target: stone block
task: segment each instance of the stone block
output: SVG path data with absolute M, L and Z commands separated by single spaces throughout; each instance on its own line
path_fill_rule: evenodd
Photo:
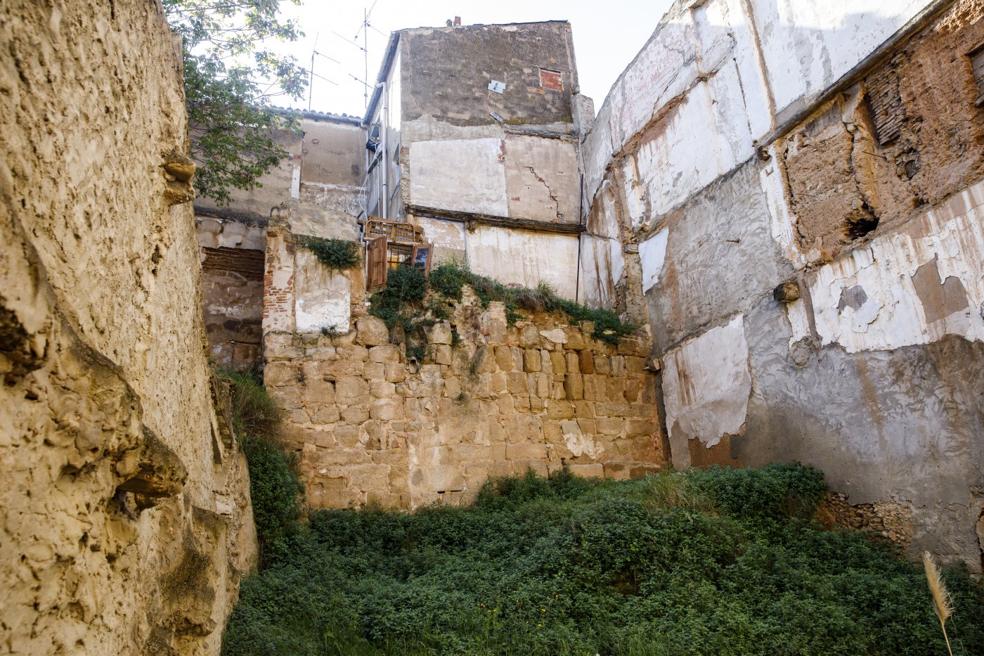
M 547 457 L 546 445 L 542 443 L 519 442 L 506 445 L 506 459 L 513 461 L 544 461 Z
M 647 341 L 637 337 L 630 336 L 618 339 L 618 352 L 620 355 L 635 356 L 644 358 L 649 355 L 650 347 Z
M 450 323 L 446 321 L 435 323 L 427 332 L 427 338 L 429 343 L 436 345 L 448 345 L 452 344 L 452 333 Z
M 603 354 L 593 354 L 593 364 L 594 372 L 601 375 L 611 375 L 612 371 L 611 364 L 611 359 L 607 356 Z
M 564 331 L 566 335 L 566 348 L 573 350 L 580 350 L 588 348 L 588 343 L 579 329 L 572 327 L 566 327 Z
M 407 374 L 406 367 L 401 363 L 388 362 L 384 364 L 384 377 L 387 382 L 399 383 L 405 380 Z
M 269 362 L 264 369 L 264 384 L 269 387 L 274 387 L 288 384 L 298 382 L 299 378 L 299 371 L 291 362 Z
M 511 347 L 504 345 L 500 345 L 493 348 L 496 364 L 501 371 L 508 372 L 513 372 L 515 369 L 515 363 L 512 354 Z
M 565 379 L 564 386 L 565 393 L 567 400 L 574 401 L 583 400 L 584 394 L 583 380 L 581 374 L 567 374 Z
M 564 330 L 561 327 L 549 330 L 540 330 L 539 333 L 544 339 L 553 344 L 566 344 L 568 337 Z
M 595 416 L 595 410 L 593 402 L 585 400 L 575 401 L 575 413 L 577 417 L 592 418 Z
M 551 419 L 570 419 L 574 417 L 574 408 L 573 403 L 565 400 L 548 400 L 546 403 L 547 416 Z
M 551 367 L 554 374 L 563 374 L 567 372 L 566 363 L 566 359 L 563 352 L 559 351 L 550 352 Z
M 621 435 L 625 428 L 625 420 L 620 418 L 608 417 L 596 419 L 597 431 L 600 435 L 614 436 Z
M 368 346 L 377 346 L 389 343 L 389 331 L 382 319 L 371 315 L 367 315 L 359 318 L 356 323 L 357 332 L 356 343 Z
M 594 355 L 588 350 L 582 350 L 578 352 L 578 364 L 580 373 L 585 374 L 595 374 L 594 359 Z
M 385 364 L 383 363 L 370 362 L 365 365 L 363 373 L 364 378 L 371 382 L 385 380 Z
M 371 395 L 375 398 L 389 398 L 395 396 L 395 385 L 392 383 L 384 381 L 376 381 L 371 383 L 370 390 Z
M 642 374 L 646 372 L 645 365 L 646 367 L 646 359 L 643 357 L 629 356 L 625 356 L 626 372 L 632 374 Z
M 369 410 L 370 418 L 378 420 L 387 421 L 403 418 L 403 405 L 398 399 L 388 398 L 375 399 L 370 405 Z
M 325 425 L 329 424 L 333 424 L 339 421 L 340 417 L 340 412 L 337 405 L 331 404 L 333 405 L 324 405 L 317 409 L 311 416 L 312 423 Z
M 384 344 L 371 347 L 368 353 L 369 361 L 373 363 L 396 363 L 400 362 L 400 350 L 398 346 L 391 344 Z
M 565 353 L 566 373 L 581 373 L 580 366 L 580 358 L 576 351 L 567 351 Z
M 489 378 L 490 392 L 494 395 L 498 395 L 506 393 L 508 388 L 508 375 L 503 372 L 496 372 L 492 374 L 482 374 L 490 377 Z
M 539 350 L 540 356 L 541 371 L 548 374 L 553 374 L 553 365 L 551 357 L 550 352 L 545 350 Z
M 452 346 L 441 344 L 431 346 L 431 357 L 434 362 L 441 365 L 451 365 L 452 361 Z
M 444 396 L 453 399 L 457 399 L 462 393 L 461 380 L 457 377 L 449 377 L 445 379 Z
M 539 350 L 531 349 L 526 349 L 523 351 L 524 367 L 525 372 L 537 372 L 541 371 L 541 354 Z
M 525 324 L 519 331 L 518 341 L 520 346 L 524 348 L 531 348 L 539 346 L 540 342 L 540 333 L 536 326 L 531 324 Z
M 359 361 L 364 361 L 368 360 L 368 349 L 364 346 L 356 344 L 348 346 L 338 347 L 336 349 L 337 356 L 340 360 Z
M 571 474 L 583 478 L 604 478 L 605 476 L 604 466 L 600 463 L 581 463 L 577 464 L 572 464 L 568 465 L 568 469 Z
M 358 426 L 369 418 L 368 405 L 368 397 L 366 397 L 365 402 L 351 405 L 345 407 L 341 407 L 340 414 L 341 419 L 347 424 Z
M 364 404 L 368 403 L 369 389 L 369 385 L 361 377 L 351 376 L 343 376 L 338 378 L 335 383 L 335 399 L 341 405 L 345 405 Z
M 617 376 L 624 375 L 626 372 L 624 355 L 611 356 L 611 374 Z
M 512 372 L 507 374 L 507 389 L 509 393 L 518 396 L 528 396 L 530 392 L 529 391 L 527 378 L 526 374 L 519 372 Z
M 359 426 L 344 424 L 334 426 L 333 433 L 335 442 L 338 448 L 343 449 L 353 449 L 361 446 Z M 368 457 L 364 455 L 358 459 L 363 460 Z

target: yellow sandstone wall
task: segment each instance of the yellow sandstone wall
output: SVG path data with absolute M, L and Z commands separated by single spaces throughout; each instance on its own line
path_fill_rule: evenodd
M 251 518 L 245 462 L 225 424 L 216 419 L 201 310 L 200 269 L 188 180 L 165 172 L 164 162 L 179 162 L 187 144 L 179 49 L 157 2 L 69 3 L 11 0 L 0 5 L 0 111 L 5 125 L 0 137 L 0 466 L 3 471 L 0 505 L 0 652 L 15 654 L 215 654 L 241 576 L 255 561 L 255 537 Z
M 270 393 L 286 411 L 285 442 L 297 451 L 310 505 L 317 507 L 344 507 L 376 502 L 388 507 L 412 508 L 435 503 L 457 503 L 471 500 L 489 477 L 523 473 L 530 468 L 544 475 L 567 464 L 576 475 L 618 478 L 636 477 L 662 467 L 668 461 L 657 406 L 656 374 L 646 368 L 649 340 L 642 337 L 624 338 L 615 346 L 591 338 L 592 325 L 569 326 L 560 315 L 536 314 L 509 326 L 500 302 L 484 308 L 468 293 L 449 319 L 428 328 L 424 360 L 409 359 L 403 346 L 394 343 L 383 321 L 365 313 L 361 290 L 353 294 L 351 327 L 339 333 L 297 330 L 298 281 L 330 273 L 313 258 L 301 258 L 281 230 L 268 233 L 264 326 L 265 382 Z M 329 275 L 361 281 L 361 270 Z

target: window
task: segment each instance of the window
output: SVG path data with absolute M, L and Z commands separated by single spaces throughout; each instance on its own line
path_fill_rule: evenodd
M 878 143 L 881 147 L 887 145 L 899 138 L 905 114 L 899 91 L 899 80 L 897 72 L 892 64 L 888 64 L 884 69 L 875 73 L 866 82 L 867 92 L 866 96 Z
M 539 68 L 540 86 L 545 89 L 555 91 L 563 91 L 563 80 L 561 72 L 549 69 Z
M 984 45 L 983 44 L 969 54 L 971 60 L 975 79 L 977 84 L 978 94 L 976 101 L 976 105 L 980 107 L 984 106 Z

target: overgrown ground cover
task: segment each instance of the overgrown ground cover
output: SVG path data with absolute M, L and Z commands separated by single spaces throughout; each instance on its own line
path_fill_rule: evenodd
M 947 653 L 921 570 L 891 548 L 856 533 L 824 530 L 811 519 L 825 488 L 817 470 L 780 464 L 757 470 L 708 470 L 666 474 L 632 482 L 586 481 L 559 472 L 546 480 L 532 475 L 489 483 L 471 508 L 428 508 L 411 514 L 377 510 L 314 511 L 304 523 L 295 520 L 297 485 L 284 454 L 273 448 L 247 450 L 263 551 L 263 569 L 246 580 L 224 638 L 225 656 L 466 654 L 485 655 L 793 655 L 938 655 Z M 984 589 L 960 570 L 945 573 L 956 611 L 948 624 L 956 655 L 984 654 Z M 248 412 L 252 401 L 236 403 Z

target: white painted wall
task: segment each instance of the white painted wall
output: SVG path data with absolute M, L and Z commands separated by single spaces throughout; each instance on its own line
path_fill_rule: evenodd
M 498 216 L 508 216 L 508 202 L 502 141 L 497 138 L 457 139 L 414 142 L 410 144 L 409 153 L 410 203 L 414 205 Z
M 467 234 L 466 243 L 467 262 L 471 270 L 479 274 L 489 276 L 503 283 L 534 287 L 540 282 L 548 283 L 559 295 L 569 299 L 575 299 L 578 261 L 578 235 L 547 233 L 480 225 Z
M 892 349 L 937 341 L 945 335 L 959 335 L 971 340 L 984 341 L 984 275 L 984 188 L 983 181 L 950 198 L 946 203 L 909 222 L 904 231 L 876 238 L 867 247 L 856 249 L 819 269 L 810 284 L 816 327 L 823 344 L 838 344 L 850 352 Z M 913 282 L 917 269 L 935 261 L 941 286 L 950 276 L 959 281 L 967 300 L 967 307 L 941 316 L 940 307 L 921 298 Z M 808 336 L 805 305 L 800 301 L 789 306 L 788 311 L 794 333 L 793 340 Z M 856 288 L 863 290 L 866 300 L 857 308 L 841 302 L 846 292 Z
M 327 329 L 340 333 L 347 333 L 350 327 L 351 307 L 351 297 L 350 280 L 344 272 L 331 270 L 322 264 L 313 253 L 303 248 L 297 248 L 295 255 L 295 330 L 300 333 L 318 332 Z

